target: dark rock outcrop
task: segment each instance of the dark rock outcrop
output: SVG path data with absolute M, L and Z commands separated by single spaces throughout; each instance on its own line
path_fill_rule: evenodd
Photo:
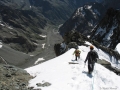
M 28 88 L 28 81 L 34 77 L 31 76 L 24 70 L 11 65 L 0 64 L 0 89 L 3 90 L 31 90 L 29 89 Z
M 104 17 L 105 13 L 107 10 L 107 9 L 111 7 L 115 9 L 120 9 L 120 5 L 119 7 L 120 1 L 118 0 L 113 1 L 107 0 L 105 0 L 101 3 L 87 3 L 83 6 L 78 8 L 66 22 L 61 26 L 59 30 L 61 34 L 62 35 L 66 34 L 65 33 L 70 31 L 71 30 L 76 30 L 85 35 L 91 35 L 91 33 L 94 27 L 96 27 L 97 23 L 98 25 L 99 23 L 102 19 Z M 112 16 L 112 11 L 111 14 Z M 113 13 L 115 13 L 114 11 Z M 108 14 L 110 14 L 109 12 Z M 107 20 L 107 17 L 106 18 Z
M 60 43 L 54 45 L 54 50 L 56 54 L 56 56 L 62 55 L 60 53 Z
M 86 4 L 82 7 L 78 8 L 66 22 L 61 26 L 59 30 L 61 35 L 63 35 L 68 32 L 72 30 L 76 30 L 81 33 L 85 35 L 90 35 L 90 31 L 91 32 L 93 27 L 100 21 L 106 9 L 104 9 L 105 7 L 100 3 L 88 3 L 90 4 Z
M 76 44 L 80 45 L 84 43 L 84 41 L 81 33 L 77 32 L 79 31 L 71 30 L 73 31 L 70 31 L 66 33 L 65 34 L 63 37 L 64 40 L 66 44 L 68 44 L 72 42 L 76 42 Z
M 76 48 L 74 49 L 78 48 L 78 46 L 76 42 L 70 42 L 68 45 L 69 50 L 71 48 Z
M 42 83 L 44 84 L 40 83 L 35 84 L 39 87 L 47 87 L 51 85 L 51 83 L 47 82 Z
M 91 39 L 98 41 L 101 45 L 108 47 L 112 49 L 115 49 L 116 45 L 120 42 L 120 34 L 119 36 L 120 30 L 120 16 L 119 18 L 120 14 L 120 10 L 116 10 L 112 8 L 109 8 L 106 13 L 106 14 L 100 22 L 94 29 L 92 32 L 91 37 Z
M 111 7 L 113 7 L 115 9 L 119 9 L 120 7 L 120 0 L 104 0 L 103 2 L 104 6 L 105 4 L 107 9 Z

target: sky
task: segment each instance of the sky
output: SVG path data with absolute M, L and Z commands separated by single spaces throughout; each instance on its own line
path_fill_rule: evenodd
M 84 61 L 88 52 L 89 52 L 89 47 L 83 46 L 79 46 L 79 50 L 81 50 L 81 53 L 80 58 L 78 61 L 79 64 L 70 64 L 68 63 L 75 59 L 73 53 L 75 49 L 71 49 L 69 50 L 65 53 L 57 57 L 45 62 L 41 64 L 36 65 L 32 67 L 24 69 L 31 75 L 35 77 L 29 81 L 29 85 L 30 87 L 34 87 L 34 89 L 51 90 L 120 90 L 120 86 L 119 84 L 120 80 L 120 76 L 117 75 L 111 71 L 110 71 L 104 67 L 99 64 L 96 63 L 95 66 L 95 68 L 92 74 L 88 74 L 87 64 L 88 63 L 84 64 Z M 115 58 L 112 58 L 107 54 L 100 49 L 97 49 L 95 46 L 94 48 L 98 54 L 100 59 L 104 59 L 107 60 L 112 63 L 110 59 L 114 59 Z M 39 83 L 43 84 L 46 82 L 47 82 L 51 84 L 50 86 L 46 86 L 44 87 L 40 86 L 40 87 L 35 84 Z M 90 43 L 86 42 L 86 44 L 90 45 Z M 116 63 L 115 67 L 119 67 Z M 114 61 L 115 64 L 115 59 Z

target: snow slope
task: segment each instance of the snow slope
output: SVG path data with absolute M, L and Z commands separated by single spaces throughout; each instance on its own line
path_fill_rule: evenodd
M 0 42 L 0 48 L 2 48 L 2 42 Z
M 95 69 L 91 76 L 87 72 L 87 65 L 84 65 L 84 61 L 86 57 L 88 50 L 89 52 L 89 47 L 81 46 L 79 48 L 81 51 L 81 56 L 79 62 L 79 64 L 69 64 L 67 63 L 76 58 L 72 55 L 74 51 L 74 49 L 70 49 L 69 51 L 64 54 L 53 59 L 38 65 L 25 69 L 29 73 L 33 76 L 36 77 L 29 81 L 29 86 L 34 87 L 34 89 L 39 89 L 39 88 L 43 90 L 120 90 L 120 84 L 119 86 L 120 78 L 119 76 L 118 76 L 114 73 L 110 71 L 102 66 L 98 64 L 95 65 Z M 99 53 L 99 57 L 101 58 L 105 58 L 106 59 L 110 58 L 109 56 L 96 48 L 94 49 Z M 46 87 L 39 87 L 35 84 L 40 83 L 45 83 L 43 82 L 47 82 L 51 83 L 51 85 Z
M 120 44 L 119 42 L 116 46 L 115 50 L 118 51 L 119 55 L 120 53 Z

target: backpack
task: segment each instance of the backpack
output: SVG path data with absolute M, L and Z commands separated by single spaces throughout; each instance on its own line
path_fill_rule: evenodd
M 90 53 L 90 57 L 92 61 L 93 62 L 97 62 L 97 53 L 95 51 L 91 51 Z
M 75 50 L 75 55 L 78 56 L 80 55 L 80 51 L 79 50 Z

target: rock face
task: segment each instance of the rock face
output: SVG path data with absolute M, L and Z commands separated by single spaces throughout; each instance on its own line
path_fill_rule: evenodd
M 67 20 L 77 7 L 81 6 L 88 2 L 101 2 L 104 0 L 56 0 L 58 1 L 54 0 L 1 0 L 0 3 L 0 4 L 12 7 L 12 8 L 26 10 L 32 10 L 37 13 L 40 14 L 40 13 L 50 20 L 55 24 L 57 23 L 57 24 L 59 23 L 60 24 L 64 22 L 66 20 Z
M 59 30 L 61 35 L 63 35 L 67 32 L 72 31 L 70 30 L 75 30 L 79 32 L 84 35 L 90 35 L 92 39 L 97 41 L 104 46 L 109 47 L 107 48 L 115 49 L 116 45 L 120 42 L 119 38 L 120 24 L 120 17 L 119 19 L 120 13 L 120 9 L 119 11 L 120 6 L 119 5 L 120 1 L 116 0 L 115 1 L 105 0 L 102 4 L 100 3 L 95 3 L 87 4 L 82 7 L 78 8 L 73 14 L 70 19 L 69 19 L 61 26 Z M 114 8 L 109 8 L 108 10 L 108 7 L 112 7 Z M 113 5 L 114 2 L 114 7 Z
M 84 43 L 84 40 L 82 34 L 78 33 L 78 31 L 73 30 L 71 31 L 70 31 L 66 33 L 65 34 L 63 37 L 64 40 L 66 44 L 70 44 L 72 42 L 76 42 L 77 45 L 80 45 Z M 75 44 L 75 46 L 76 46 L 76 45 Z
M 119 9 L 120 7 L 120 0 L 104 0 L 103 3 L 104 6 L 105 4 L 107 9 L 111 7 L 113 7 L 115 9 Z
M 120 16 L 119 18 L 120 14 L 120 10 L 116 10 L 112 8 L 109 8 L 106 13 L 102 20 L 100 22 L 94 29 L 92 32 L 91 39 L 95 40 L 99 42 L 100 42 L 101 45 L 114 49 L 115 49 L 116 45 L 120 42 L 120 34 L 119 36 L 120 32 Z
M 29 90 L 27 86 L 28 86 L 28 81 L 33 78 L 33 77 L 29 75 L 26 71 L 11 65 L 0 64 L 0 89 L 3 90 Z
M 61 26 L 59 30 L 61 34 L 62 35 L 63 35 L 67 32 L 71 30 L 76 30 L 85 35 L 91 34 L 90 33 L 91 31 L 94 26 L 99 22 L 103 15 L 105 10 L 102 9 L 106 8 L 100 3 L 88 3 L 90 4 L 85 4 L 84 6 L 77 9 L 73 14 L 70 19 L 69 19 Z
M 93 28 L 98 24 L 105 14 L 105 12 L 106 12 L 108 8 L 113 7 L 115 9 L 120 9 L 120 5 L 119 7 L 120 1 L 118 0 L 111 1 L 109 0 L 105 0 L 101 3 L 87 3 L 83 5 L 84 6 L 78 8 L 65 23 L 61 26 L 59 30 L 62 35 L 67 32 L 71 30 L 76 30 L 85 35 L 89 35 L 92 33 L 90 33 Z

